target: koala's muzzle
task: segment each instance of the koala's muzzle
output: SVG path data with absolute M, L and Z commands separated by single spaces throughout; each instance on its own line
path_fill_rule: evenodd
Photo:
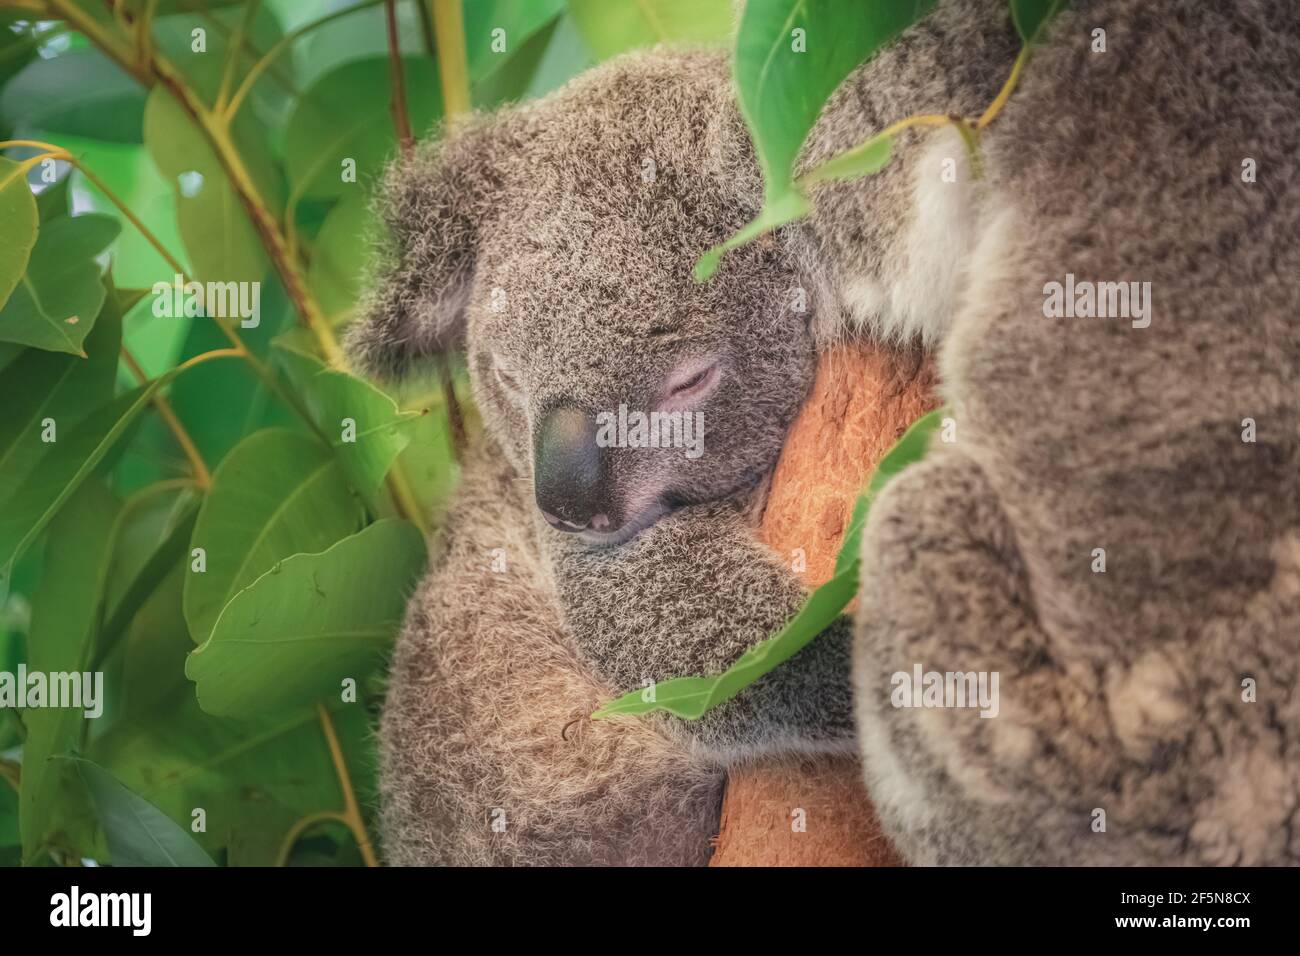
M 605 493 L 602 449 L 597 445 L 594 420 L 583 410 L 569 404 L 552 409 L 544 415 L 537 430 L 534 455 L 535 491 L 537 503 L 547 521 L 557 529 L 570 532 L 592 531 L 603 532 L 612 530 Z

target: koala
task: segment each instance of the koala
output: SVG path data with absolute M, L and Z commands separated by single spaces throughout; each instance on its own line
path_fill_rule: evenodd
M 697 722 L 632 718 L 587 719 L 602 701 L 626 690 L 684 674 L 716 672 L 781 626 L 805 600 L 793 574 L 754 535 L 757 501 L 815 372 L 816 348 L 810 315 L 795 309 L 802 250 L 768 241 L 737 251 L 714 283 L 698 284 L 690 276 L 696 257 L 759 212 L 762 184 L 720 53 L 656 51 L 629 55 L 590 72 L 548 98 L 457 123 L 388 175 L 380 201 L 392 247 L 347 343 L 360 366 L 382 378 L 400 378 L 417 359 L 463 347 L 483 433 L 464 461 L 459 493 L 441 530 L 432 569 L 412 600 L 395 652 L 381 727 L 381 827 L 387 858 L 396 863 L 700 864 L 708 861 L 727 763 L 743 754 L 782 751 L 852 753 L 853 725 L 847 620 L 800 656 L 801 661 Z M 705 426 L 703 455 L 673 448 L 597 446 L 594 415 L 620 407 L 701 415 Z
M 909 861 L 925 864 L 1278 865 L 1300 861 L 1300 369 L 1300 84 L 1300 18 L 1291 2 L 1102 1 L 1072 4 L 1054 21 L 1002 113 L 981 136 L 981 177 L 942 201 L 918 190 L 918 217 L 885 241 L 923 257 L 927 241 L 958 252 L 954 291 L 918 292 L 868 239 L 827 229 L 834 258 L 851 264 L 845 297 L 862 321 L 906 323 L 917 302 L 955 302 L 937 336 L 943 394 L 953 412 L 956 436 L 886 487 L 865 528 L 853 664 L 859 739 L 868 787 L 888 833 Z M 926 669 L 1000 675 L 1000 710 L 988 720 L 972 709 L 895 707 L 893 674 Z M 1123 282 L 1146 303 L 1110 317 L 1049 317 L 1049 290 L 1075 280 Z M 951 2 L 915 31 L 952 50 L 989 51 L 975 28 L 990 4 Z M 873 184 L 866 180 L 816 198 L 871 206 Z M 844 97 L 867 101 L 880 80 L 871 67 L 852 78 Z M 910 54 L 901 45 L 880 57 L 879 68 Z M 947 204 L 947 225 L 929 218 Z
M 463 349 L 483 426 L 395 649 L 381 727 L 381 832 L 390 862 L 464 864 L 698 864 L 707 861 L 727 765 L 775 753 L 857 753 L 886 832 L 915 863 L 1294 863 L 1300 709 L 1295 667 L 1300 636 L 1300 336 L 1296 333 L 1300 179 L 1297 174 L 1300 29 L 1285 0 L 1206 5 L 1187 0 L 1075 2 L 1055 20 L 973 159 L 951 127 L 906 130 L 881 174 L 816 188 L 811 217 L 730 253 L 710 283 L 692 282 L 694 260 L 760 211 L 763 184 L 721 52 L 663 49 L 623 55 L 543 99 L 456 122 L 387 174 L 379 205 L 390 239 L 347 345 L 362 369 L 392 381 L 451 349 Z M 805 599 L 792 574 L 753 534 L 766 483 L 824 345 L 856 335 L 937 349 L 954 436 L 892 482 L 874 504 L 863 537 L 859 605 L 787 662 L 702 719 L 588 717 L 603 698 L 679 675 L 717 673 L 788 620 Z M 1003 0 L 940 0 L 937 9 L 850 77 L 827 105 L 799 160 L 807 170 L 910 113 L 977 114 L 996 97 L 1020 47 Z M 999 715 L 984 720 L 974 708 L 896 707 L 896 676 L 915 668 L 999 675 Z M 705 451 L 603 445 L 596 422 L 619 408 L 702 415 Z M 1136 284 L 1131 318 L 1049 318 L 1047 288 L 1076 280 Z

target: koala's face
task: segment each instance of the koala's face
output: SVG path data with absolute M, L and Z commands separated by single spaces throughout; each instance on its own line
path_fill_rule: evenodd
M 426 222 L 407 236 L 408 247 L 448 259 L 448 248 L 467 240 L 473 248 L 453 264 L 456 281 L 426 285 L 401 303 L 410 311 L 458 311 L 475 397 L 487 428 L 521 475 L 532 481 L 540 511 L 552 526 L 597 545 L 625 541 L 677 506 L 720 498 L 753 484 L 774 464 L 790 423 L 808 390 L 814 366 L 808 297 L 779 241 L 772 237 L 730 253 L 711 282 L 696 283 L 690 274 L 700 253 L 726 238 L 755 214 L 761 186 L 728 86 L 725 62 L 711 54 L 626 57 L 535 106 L 481 128 L 449 177 L 451 157 L 443 153 L 440 186 L 475 193 L 472 211 L 458 212 L 455 196 L 410 204 L 405 216 Z M 403 345 L 418 349 L 419 333 L 406 333 Z M 360 339 L 363 357 L 374 344 Z

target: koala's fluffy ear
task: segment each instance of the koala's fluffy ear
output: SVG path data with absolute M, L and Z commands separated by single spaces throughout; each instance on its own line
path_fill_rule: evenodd
M 434 139 L 421 145 L 411 156 L 395 160 L 385 174 L 376 201 L 376 210 L 388 234 L 379 240 L 376 261 L 358 307 L 357 318 L 347 334 L 345 346 L 355 363 L 366 373 L 385 380 L 399 379 L 420 359 L 442 354 L 462 344 L 466 310 L 481 225 L 491 210 L 501 182 L 502 163 L 520 146 L 522 117 L 505 113 L 492 116 L 471 116 L 445 128 Z

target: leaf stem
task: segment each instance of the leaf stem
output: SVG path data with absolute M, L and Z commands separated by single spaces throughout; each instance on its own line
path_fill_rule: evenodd
M 229 95 L 235 69 L 243 57 L 245 36 L 258 12 L 261 0 L 246 0 L 239 20 L 229 45 L 223 67 L 221 80 L 213 107 L 214 112 L 224 116 L 226 103 Z
M 177 441 L 191 466 L 195 482 L 204 491 L 210 489 L 212 482 L 211 474 L 191 437 L 179 419 L 166 396 L 160 392 L 155 393 L 152 400 L 160 416 Z M 121 348 L 121 355 L 140 385 L 149 382 L 149 377 L 129 350 L 124 344 Z
M 1030 55 L 1031 48 L 1029 44 L 1025 44 L 1021 49 L 1014 63 L 1011 71 L 999 92 L 975 123 L 975 129 L 982 130 L 988 126 L 996 117 L 1009 99 L 1017 84 Z
M 431 4 L 435 31 L 439 69 L 443 98 L 444 115 L 451 118 L 471 110 L 470 89 L 461 0 L 427 0 Z
M 224 109 L 223 118 L 225 122 L 230 123 L 258 79 L 266 69 L 296 41 L 311 31 L 346 16 L 373 7 L 386 0 L 364 0 L 361 3 L 332 12 L 297 28 L 284 35 L 260 58 L 254 63 Z
M 297 820 L 283 838 L 277 857 L 276 865 L 282 867 L 287 866 L 293 848 L 304 833 L 317 824 L 333 821 L 347 826 L 348 822 L 342 813 L 330 810 L 309 814 Z
M 363 859 L 368 867 L 378 867 L 378 861 L 364 824 L 355 795 L 348 769 L 342 753 L 332 719 L 327 708 L 319 700 L 316 705 L 318 716 L 342 790 L 345 808 L 340 818 L 349 828 L 356 840 Z

